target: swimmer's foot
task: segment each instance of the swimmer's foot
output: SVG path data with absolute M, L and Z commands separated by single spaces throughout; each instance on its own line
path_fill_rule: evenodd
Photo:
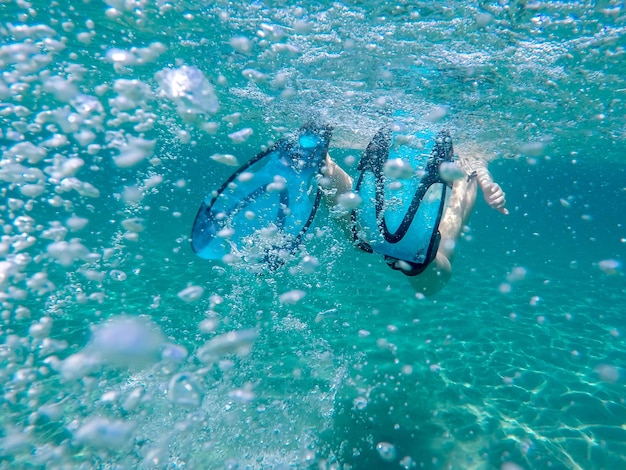
M 505 208 L 506 202 L 505 194 L 500 185 L 494 182 L 489 183 L 491 184 L 484 185 L 486 186 L 481 185 L 481 189 L 485 200 L 490 207 L 507 216 L 510 212 Z
M 509 211 L 505 208 L 506 202 L 505 194 L 499 184 L 494 182 L 491 174 L 486 167 L 486 162 L 483 160 L 479 160 L 474 163 L 474 171 L 473 175 L 475 175 L 482 192 L 485 200 L 490 207 L 505 215 L 508 215 Z

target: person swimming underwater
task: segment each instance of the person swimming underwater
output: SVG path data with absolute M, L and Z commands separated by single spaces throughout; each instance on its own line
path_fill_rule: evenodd
M 193 251 L 202 258 L 223 261 L 230 264 L 239 258 L 246 266 L 263 266 L 271 270 L 279 268 L 297 251 L 314 219 L 321 201 L 330 206 L 355 246 L 368 252 L 381 254 L 391 268 L 405 274 L 416 292 L 429 296 L 441 290 L 451 277 L 456 244 L 474 206 L 479 185 L 488 205 L 507 215 L 505 194 L 489 173 L 486 159 L 475 152 L 467 151 L 455 156 L 450 135 L 445 131 L 434 134 L 429 131 L 410 132 L 404 124 L 393 123 L 379 130 L 365 150 L 357 168 L 359 174 L 355 181 L 331 157 L 328 150 L 332 134 L 331 126 L 308 123 L 259 154 L 233 173 L 217 190 L 211 192 L 199 209 L 192 229 L 191 244 Z

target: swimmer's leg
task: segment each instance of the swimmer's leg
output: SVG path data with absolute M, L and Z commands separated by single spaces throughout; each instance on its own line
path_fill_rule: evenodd
M 352 240 L 353 236 L 351 229 L 352 223 L 351 215 L 350 211 L 340 207 L 339 202 L 342 195 L 352 191 L 353 179 L 337 164 L 332 159 L 328 153 L 322 171 L 323 177 L 318 180 L 319 185 L 322 190 L 322 199 L 349 239 Z
M 448 282 L 452 274 L 451 262 L 455 253 L 455 248 L 463 227 L 467 222 L 475 204 L 477 189 L 476 178 L 470 178 L 464 177 L 454 182 L 449 202 L 439 226 L 439 230 L 441 234 L 441 239 L 435 260 L 429 265 L 425 271 L 418 276 L 409 277 L 409 281 L 416 292 L 429 296 L 439 292 Z
M 327 152 L 326 158 L 322 172 L 324 176 L 320 182 L 323 189 L 324 200 L 330 208 L 336 206 L 341 195 L 352 191 L 353 180 L 342 168 L 333 161 Z
M 439 227 L 441 235 L 441 240 L 438 252 L 446 257 L 451 262 L 454 256 L 456 244 L 463 228 L 467 223 L 474 207 L 477 193 L 477 182 L 475 177 L 465 177 L 454 181 L 453 188 L 449 202 Z

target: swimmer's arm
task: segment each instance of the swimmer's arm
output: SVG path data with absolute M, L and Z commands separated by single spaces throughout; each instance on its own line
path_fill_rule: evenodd
M 494 181 L 492 176 L 487 167 L 487 161 L 482 158 L 473 158 L 467 162 L 467 166 L 470 171 L 469 174 L 476 176 L 478 184 L 482 191 L 484 199 L 490 207 L 505 215 L 509 213 L 505 206 L 506 202 L 505 194 L 500 185 Z

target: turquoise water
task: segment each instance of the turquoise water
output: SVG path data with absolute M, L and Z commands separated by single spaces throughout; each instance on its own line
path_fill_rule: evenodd
M 456 469 L 619 468 L 626 466 L 624 300 L 626 108 L 625 13 L 623 2 L 413 2 L 381 6 L 376 2 L 317 2 L 288 7 L 281 2 L 93 1 L 89 2 L 1 2 L 0 51 L 1 188 L 0 295 L 2 321 L 0 331 L 0 464 L 1 468 L 451 468 Z M 388 269 L 380 258 L 354 250 L 323 210 L 303 248 L 320 263 L 312 274 L 298 269 L 300 258 L 265 276 L 196 257 L 189 247 L 190 228 L 201 200 L 235 169 L 209 157 L 231 153 L 241 163 L 308 119 L 323 119 L 335 128 L 330 152 L 339 161 L 359 155 L 375 131 L 399 109 L 414 117 L 416 126 L 449 129 L 459 150 L 474 146 L 494 160 L 489 168 L 506 191 L 510 215 L 503 217 L 479 200 L 455 259 L 453 278 L 442 292 L 428 299 L 418 299 L 402 275 Z M 295 290 L 307 294 L 293 303 L 280 296 Z

